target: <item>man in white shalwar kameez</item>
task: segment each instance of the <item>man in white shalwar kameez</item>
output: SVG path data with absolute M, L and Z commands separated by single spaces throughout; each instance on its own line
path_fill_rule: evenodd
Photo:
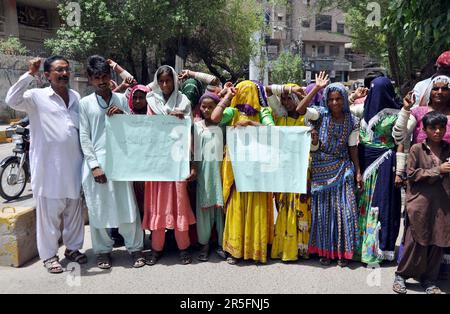
M 104 58 L 99 56 L 91 56 L 88 60 L 87 69 L 90 83 L 95 89 L 94 93 L 81 99 L 80 104 L 80 139 L 84 157 L 83 175 L 82 182 L 88 208 L 93 249 L 97 257 L 97 266 L 102 269 L 109 269 L 111 265 L 110 253 L 113 248 L 114 241 L 109 236 L 107 229 L 112 228 L 119 228 L 119 233 L 123 236 L 126 247 L 133 257 L 133 267 L 141 267 L 145 265 L 145 260 L 142 253 L 143 245 L 143 232 L 133 189 L 131 182 L 109 181 L 103 171 L 107 157 L 105 135 L 105 124 L 106 116 L 122 113 L 128 113 L 129 110 L 126 99 L 123 95 L 111 91 L 109 83 L 111 78 L 110 67 Z
M 12 86 L 7 93 L 6 102 L 13 109 L 26 112 L 29 118 L 31 139 L 30 152 L 31 184 L 36 203 L 37 225 L 37 243 L 40 258 L 44 261 L 44 265 L 50 273 L 59 273 L 63 272 L 57 255 L 61 233 L 61 218 L 63 217 L 64 224 L 62 236 L 66 248 L 65 255 L 67 259 L 81 264 L 87 262 L 86 256 L 78 251 L 83 246 L 84 236 L 84 221 L 82 213 L 80 196 L 82 157 L 78 131 L 79 123 L 79 103 L 80 95 L 75 91 L 68 88 L 70 72 L 69 63 L 66 59 L 60 56 L 52 56 L 44 61 L 44 74 L 50 82 L 51 87 L 27 89 L 38 73 L 41 61 L 38 57 L 30 61 L 29 71 L 20 77 L 19 81 Z

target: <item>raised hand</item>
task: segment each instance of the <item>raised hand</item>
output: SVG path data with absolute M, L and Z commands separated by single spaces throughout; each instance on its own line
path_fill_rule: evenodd
M 39 70 L 41 63 L 41 59 L 39 58 L 34 58 L 30 60 L 29 61 L 29 74 L 34 76 L 35 75 L 39 72 Z
M 352 96 L 353 100 L 354 100 L 365 97 L 368 95 L 368 88 L 362 87 L 358 87 Z
M 317 86 L 321 88 L 325 88 L 329 83 L 329 78 L 328 73 L 327 75 L 325 71 L 321 71 L 318 76 L 316 73 L 315 78 L 316 87 Z
M 182 70 L 178 75 L 178 79 L 181 80 L 182 80 L 186 79 L 190 77 L 189 72 L 189 70 Z
M 404 97 L 403 102 L 403 108 L 408 111 L 410 110 L 415 102 L 415 94 L 414 96 L 413 91 L 411 91 Z

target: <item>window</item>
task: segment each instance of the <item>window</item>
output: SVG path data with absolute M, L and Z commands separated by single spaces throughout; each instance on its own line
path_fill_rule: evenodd
M 310 20 L 305 18 L 303 19 L 302 20 L 302 27 L 307 28 L 311 27 L 310 26 Z
M 324 55 L 325 53 L 325 46 L 318 46 L 318 54 L 320 55 Z
M 47 29 L 49 28 L 49 21 L 46 9 L 17 4 L 17 9 L 18 23 L 24 25 L 38 28 Z
M 343 34 L 344 34 L 345 28 L 345 24 L 343 23 L 337 23 L 337 32 Z
M 332 20 L 332 16 L 328 15 L 316 15 L 316 31 L 331 31 Z
M 339 46 L 330 46 L 330 55 L 333 56 L 338 56 L 340 51 Z
M 283 14 L 281 14 L 279 13 L 277 17 L 278 17 L 278 21 L 283 21 Z

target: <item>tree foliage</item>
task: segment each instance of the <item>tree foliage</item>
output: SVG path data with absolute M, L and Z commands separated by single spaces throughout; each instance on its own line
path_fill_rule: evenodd
M 302 69 L 302 61 L 299 55 L 295 55 L 287 51 L 283 51 L 279 56 L 272 64 L 271 81 L 277 84 L 281 84 L 296 83 L 300 84 L 302 80 L 303 76 Z
M 9 37 L 4 39 L 0 39 L 0 53 L 7 55 L 25 55 L 29 52 L 28 51 L 25 46 L 21 43 L 17 37 Z
M 450 30 L 448 26 L 450 22 L 450 12 L 447 0 L 379 0 L 375 2 L 368 0 L 337 0 L 332 2 L 348 14 L 346 20 L 352 31 L 352 41 L 355 48 L 383 61 L 388 65 L 390 74 L 399 85 L 403 85 L 403 92 L 409 89 L 414 82 L 414 75 L 420 69 L 423 75 L 419 78 L 429 76 L 433 70 L 432 66 L 440 53 L 450 49 Z M 371 12 L 366 5 L 371 2 L 379 5 L 381 9 L 381 15 L 380 26 L 372 26 L 367 24 L 367 18 Z M 331 6 L 329 1 L 319 0 L 319 4 L 323 9 Z
M 55 53 L 63 53 L 70 58 L 83 59 L 94 53 L 104 54 L 122 63 L 145 82 L 148 78 L 147 61 L 151 52 L 157 61 L 173 63 L 175 52 L 185 56 L 192 55 L 204 61 L 210 70 L 223 79 L 237 76 L 241 73 L 254 49 L 254 45 L 251 41 L 251 33 L 258 29 L 263 21 L 260 15 L 261 7 L 255 4 L 255 0 L 198 0 L 194 1 L 176 0 L 80 0 L 81 14 L 81 25 L 77 27 L 70 27 L 65 22 L 57 32 L 57 38 L 46 41 L 45 45 Z M 66 1 L 58 7 L 63 22 L 71 12 L 67 10 Z M 143 71 L 140 76 L 136 72 L 137 67 Z

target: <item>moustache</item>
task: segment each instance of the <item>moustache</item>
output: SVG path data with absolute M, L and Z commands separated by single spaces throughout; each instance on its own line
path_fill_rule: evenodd
M 59 76 L 58 81 L 67 81 L 65 82 L 69 81 L 69 78 L 67 77 L 60 77 Z

